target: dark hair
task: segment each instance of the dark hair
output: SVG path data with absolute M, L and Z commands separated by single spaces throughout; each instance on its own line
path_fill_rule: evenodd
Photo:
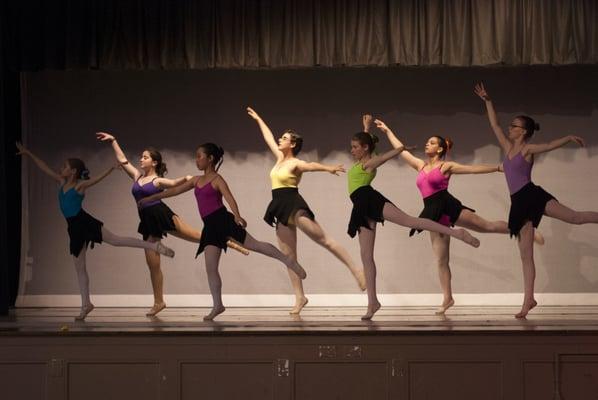
M 445 138 L 441 136 L 437 135 L 435 135 L 431 137 L 437 138 L 440 147 L 443 149 L 439 156 L 443 159 L 445 158 L 447 153 L 452 149 L 454 143 L 449 137 Z
M 160 177 L 164 177 L 167 173 L 168 169 L 167 171 L 166 163 L 163 162 L 162 159 L 161 153 L 156 149 L 152 147 L 149 147 L 145 149 L 149 154 L 150 158 L 157 163 L 155 168 L 156 174 Z
M 302 136 L 295 131 L 291 129 L 288 129 L 283 132 L 283 134 L 287 133 L 290 135 L 290 139 L 291 143 L 295 145 L 292 149 L 292 153 L 294 156 L 298 155 L 302 148 L 303 143 L 303 139 Z
M 534 121 L 535 120 L 530 117 L 525 115 L 520 115 L 515 118 L 518 119 L 523 122 L 523 127 L 526 131 L 526 133 L 524 139 L 526 140 L 530 139 L 534 132 L 535 131 L 539 131 L 540 129 L 540 125 Z
M 209 142 L 198 146 L 198 150 L 202 149 L 207 156 L 212 156 L 213 158 L 212 164 L 217 172 L 223 161 L 224 150 L 219 146 L 213 143 Z
M 76 179 L 80 179 L 87 180 L 90 178 L 89 175 L 90 172 L 86 167 L 84 163 L 81 159 L 75 158 L 69 158 L 68 157 L 67 162 L 71 168 L 76 170 Z
M 355 134 L 353 136 L 352 140 L 357 141 L 363 146 L 367 144 L 369 153 L 371 153 L 375 150 L 376 144 L 379 140 L 379 138 L 375 135 L 365 132 L 362 131 Z

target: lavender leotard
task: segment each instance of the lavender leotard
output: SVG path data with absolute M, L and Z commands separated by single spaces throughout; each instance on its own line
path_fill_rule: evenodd
M 516 193 L 527 184 L 531 182 L 531 173 L 533 162 L 528 162 L 523 156 L 521 152 L 519 152 L 511 159 L 506 155 L 503 164 L 504 173 L 511 196 Z

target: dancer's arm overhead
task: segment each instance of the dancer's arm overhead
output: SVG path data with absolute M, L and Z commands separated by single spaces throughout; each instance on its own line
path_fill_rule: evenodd
M 392 146 L 396 149 L 401 148 L 405 148 L 403 144 L 396 136 L 392 131 L 383 121 L 376 119 L 374 122 L 377 128 L 381 130 L 384 134 L 385 133 Z M 403 159 L 413 168 L 418 171 L 426 164 L 423 160 L 416 157 L 408 150 L 403 150 L 400 154 Z
M 481 82 L 475 86 L 474 92 L 485 102 L 487 111 L 487 115 L 492 129 L 494 133 L 497 138 L 500 145 L 505 153 L 508 153 L 511 147 L 511 143 L 500 126 L 497 115 L 492 102 L 489 95 Z
M 247 227 L 247 222 L 241 217 L 237 203 L 225 180 L 219 175 L 213 182 L 216 189 L 221 193 L 223 197 L 230 207 L 230 209 L 234 216 L 235 222 L 239 225 L 243 227 Z
M 134 180 L 136 180 L 142 175 L 141 172 L 130 163 L 119 145 L 115 137 L 109 133 L 101 132 L 97 132 L 95 137 L 99 140 L 103 142 L 107 142 L 111 143 L 112 148 L 114 152 L 118 162 L 122 165 L 123 170 Z
M 20 142 L 16 142 L 16 146 L 18 149 L 17 155 L 25 155 L 29 156 L 40 169 L 49 176 L 62 184 L 65 182 L 65 179 L 59 175 L 56 171 L 52 170 L 46 163 L 35 155 L 28 149 L 21 144 Z
M 249 116 L 255 120 L 258 124 L 262 133 L 264 140 L 278 161 L 281 161 L 283 158 L 283 154 L 279 149 L 273 134 L 271 130 L 259 115 L 251 107 L 247 107 L 247 111 Z
M 185 182 L 176 186 L 170 188 L 164 191 L 142 198 L 138 203 L 141 206 L 147 203 L 167 198 L 176 196 L 188 191 L 194 188 L 199 178 L 200 177 L 196 176 L 192 177 Z
M 373 120 L 373 118 L 371 114 L 364 114 L 362 117 L 363 131 L 367 133 L 370 133 L 371 128 Z
M 524 156 L 530 154 L 538 154 L 551 151 L 561 147 L 571 142 L 577 143 L 580 147 L 585 147 L 585 143 L 584 139 L 578 136 L 569 135 L 564 137 L 551 141 L 547 143 L 535 144 L 527 144 L 522 151 Z

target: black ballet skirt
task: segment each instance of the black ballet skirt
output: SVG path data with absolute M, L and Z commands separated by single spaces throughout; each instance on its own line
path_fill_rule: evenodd
M 315 221 L 315 216 L 302 196 L 298 193 L 298 189 L 296 188 L 285 187 L 285 188 L 272 189 L 272 199 L 268 206 L 265 214 L 263 218 L 269 225 L 274 226 L 279 223 L 288 226 L 290 218 L 299 210 L 305 210 L 308 218 Z
M 510 232 L 510 236 L 518 236 L 521 229 L 527 221 L 531 221 L 534 228 L 538 227 L 545 210 L 546 205 L 550 200 L 557 199 L 541 187 L 529 182 L 518 191 L 511 195 L 511 205 L 509 213 L 508 226 Z
M 447 215 L 450 221 L 450 225 L 454 226 L 464 208 L 465 209 L 475 212 L 475 210 L 464 205 L 446 190 L 441 190 L 423 199 L 424 203 L 424 208 L 419 215 L 420 218 L 424 218 L 439 222 L 443 215 Z M 411 229 L 408 236 L 413 236 L 415 232 L 420 232 L 423 230 L 417 229 Z
M 70 254 L 76 257 L 78 257 L 82 249 L 90 244 L 92 249 L 95 243 L 102 244 L 102 229 L 103 223 L 93 217 L 82 209 L 81 209 L 76 216 L 66 218 L 68 227 L 67 229 L 70 241 Z
M 201 235 L 200 244 L 196 254 L 196 257 L 203 252 L 207 245 L 213 245 L 227 251 L 227 241 L 231 238 L 243 245 L 246 237 L 246 230 L 237 224 L 234 219 L 234 215 L 228 211 L 225 207 L 221 207 L 204 218 L 202 218 L 204 225 Z
M 175 231 L 176 227 L 172 218 L 176 215 L 165 203 L 160 202 L 160 203 L 147 207 L 138 209 L 140 221 L 138 228 L 138 233 L 142 234 L 144 240 L 147 240 L 149 236 L 160 238 L 166 237 L 168 231 Z
M 385 203 L 393 203 L 369 185 L 358 188 L 350 194 L 350 198 L 353 204 L 347 232 L 352 239 L 362 227 L 370 229 L 369 220 L 382 223 L 384 222 L 383 214 L 383 210 Z

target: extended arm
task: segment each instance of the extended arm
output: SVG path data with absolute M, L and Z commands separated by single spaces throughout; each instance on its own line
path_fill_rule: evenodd
M 98 176 L 80 183 L 77 188 L 77 191 L 82 192 L 98 183 L 105 178 L 113 171 L 118 167 L 118 164 L 112 166 L 103 172 Z
M 167 190 L 160 192 L 144 198 L 139 201 L 140 206 L 146 203 L 163 199 L 164 198 L 173 197 L 190 190 L 194 188 L 198 177 L 194 177 L 184 183 Z
M 158 178 L 154 181 L 157 187 L 160 188 L 172 188 L 176 186 L 178 186 L 188 181 L 194 177 L 190 175 L 186 176 L 181 177 L 174 179 L 162 178 Z
M 564 137 L 551 141 L 547 143 L 537 144 L 529 144 L 525 146 L 524 150 L 525 154 L 537 154 L 551 151 L 567 144 L 572 141 L 582 147 L 585 147 L 585 141 L 581 137 L 570 135 Z
M 362 167 L 366 170 L 371 171 L 377 168 L 384 163 L 400 154 L 404 150 L 404 147 L 396 148 L 382 154 L 374 157 L 367 161 Z
M 506 154 L 510 151 L 511 143 L 500 126 L 497 115 L 492 102 L 489 95 L 481 83 L 476 85 L 474 91 L 485 103 L 488 118 L 492 129 L 501 147 Z
M 443 173 L 456 174 L 481 174 L 497 172 L 501 171 L 501 164 L 489 165 L 482 165 L 484 164 L 476 165 L 464 165 L 454 162 L 445 162 L 443 165 Z
M 341 172 L 346 172 L 345 168 L 341 165 L 327 165 L 315 162 L 311 162 L 299 161 L 296 166 L 297 170 L 301 172 L 316 172 L 321 171 L 328 172 L 332 174 L 337 175 Z
M 37 166 L 41 170 L 49 176 L 54 179 L 64 184 L 64 179 L 57 173 L 53 170 L 42 160 L 35 155 L 29 150 L 23 146 L 21 142 L 16 142 L 16 146 L 19 150 L 17 154 L 20 155 L 26 155 L 30 157 L 34 162 Z
M 281 151 L 279 149 L 273 134 L 271 130 L 263 120 L 251 107 L 247 107 L 248 115 L 252 118 L 257 122 L 263 136 L 264 140 L 278 161 L 282 160 L 283 156 Z
M 404 148 L 403 144 L 396 136 L 388 126 L 382 121 L 378 119 L 374 121 L 378 129 L 379 129 L 385 133 L 392 146 L 396 149 L 400 148 Z M 425 165 L 424 161 L 414 156 L 411 152 L 405 150 L 400 153 L 403 160 L 409 165 L 413 168 L 418 171 Z
M 117 160 L 122 166 L 124 170 L 132 179 L 137 180 L 142 174 L 134 167 L 131 164 L 127 159 L 124 153 L 113 135 L 103 132 L 97 132 L 96 135 L 97 139 L 103 142 L 109 142 L 115 154 Z

